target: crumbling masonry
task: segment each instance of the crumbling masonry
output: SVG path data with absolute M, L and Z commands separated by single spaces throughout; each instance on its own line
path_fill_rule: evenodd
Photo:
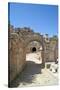
M 56 38 L 49 38 L 47 34 L 45 38 L 43 35 L 42 35 L 38 33 L 34 33 L 33 30 L 32 30 L 29 28 L 23 27 L 25 28 L 15 28 L 12 26 L 10 26 L 9 29 L 9 75 L 10 73 L 9 78 L 9 82 L 11 82 L 24 68 L 26 64 L 26 53 L 28 53 L 36 51 L 36 52 L 40 51 L 41 52 L 42 62 L 43 67 L 46 61 L 47 62 L 52 61 L 53 62 L 54 61 L 55 63 L 58 57 L 58 39 Z

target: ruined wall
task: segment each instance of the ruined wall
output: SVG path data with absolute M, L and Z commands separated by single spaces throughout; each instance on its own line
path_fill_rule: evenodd
M 35 46 L 37 50 L 37 52 L 40 48 L 42 45 L 42 49 L 40 53 L 41 53 L 42 59 L 42 64 L 45 64 L 46 60 L 47 62 L 51 61 L 55 61 L 57 59 L 58 53 L 58 47 L 57 49 L 58 45 L 57 46 L 56 41 L 52 40 L 48 40 L 48 38 L 45 39 L 48 41 L 44 41 L 46 40 L 42 37 L 44 36 L 39 34 L 40 33 L 35 33 L 31 30 L 29 29 L 31 28 L 24 28 L 20 29 L 22 28 L 15 30 L 12 26 L 10 29 L 11 31 L 9 32 L 11 32 L 9 36 L 10 36 L 9 39 L 10 39 L 9 42 L 9 67 L 10 77 L 10 81 L 14 79 L 15 78 L 18 73 L 19 75 L 19 72 L 21 72 L 26 64 L 26 53 L 31 51 L 30 47 L 31 48 Z M 36 44 L 34 43 L 30 43 L 32 42 L 35 41 L 40 42 Z M 39 43 L 41 43 L 41 46 L 40 45 Z
M 50 47 L 49 54 L 50 52 L 49 59 L 49 60 L 54 61 L 55 61 L 55 53 L 54 53 L 56 49 L 55 50 L 56 42 L 57 41 L 52 41 L 54 40 L 50 41 Z
M 45 53 L 44 57 L 45 59 L 45 63 L 47 61 L 48 63 L 49 59 L 49 54 L 50 56 L 49 52 L 50 54 L 49 47 L 50 47 L 49 42 L 44 44 L 46 45 L 44 46 L 45 48 Z
M 45 61 L 50 62 L 48 61 L 53 61 L 57 60 L 58 52 L 58 47 L 57 49 L 58 45 L 56 48 L 56 43 L 59 43 L 55 40 L 53 40 L 49 41 L 47 44 L 46 42 L 45 48 L 46 46 L 45 51 Z
M 24 45 L 19 37 L 16 33 L 11 33 L 10 38 L 10 45 L 9 43 L 10 47 L 10 60 L 9 58 L 10 62 L 10 81 L 12 81 L 16 76 L 19 72 L 21 72 L 24 67 L 26 63 L 25 61 L 26 57 L 25 49 Z
M 54 53 L 55 62 L 58 61 L 58 41 L 57 41 L 55 46 Z

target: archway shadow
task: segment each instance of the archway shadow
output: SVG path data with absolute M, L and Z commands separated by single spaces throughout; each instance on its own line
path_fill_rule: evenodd
M 27 61 L 26 67 L 24 69 L 21 73 L 20 72 L 18 76 L 17 74 L 17 78 L 16 76 L 15 80 L 12 81 L 10 87 L 18 87 L 22 82 L 24 86 L 26 84 L 28 83 L 32 83 L 34 79 L 36 74 L 41 74 L 41 65 L 39 64 L 34 63 L 36 62 L 31 61 Z

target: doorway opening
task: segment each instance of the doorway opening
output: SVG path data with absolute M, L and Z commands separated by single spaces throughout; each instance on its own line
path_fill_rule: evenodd
M 32 52 L 36 52 L 36 47 L 33 47 L 32 50 Z

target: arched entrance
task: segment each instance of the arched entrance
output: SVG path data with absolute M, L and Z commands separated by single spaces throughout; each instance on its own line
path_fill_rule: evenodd
M 27 44 L 26 49 L 26 61 L 32 61 L 38 64 L 44 64 L 44 50 L 43 46 L 40 41 L 32 40 L 34 41 L 31 41 Z
M 34 54 L 33 52 L 35 52 L 36 53 L 37 52 L 37 55 L 40 55 L 39 59 L 42 60 L 42 63 L 41 63 L 43 68 L 45 67 L 45 60 L 44 60 L 45 59 L 44 56 L 46 55 L 44 53 L 45 52 L 45 42 L 44 42 L 44 39 L 42 35 L 34 34 L 33 35 L 28 35 L 25 41 L 26 54 L 32 53 L 31 52 Z M 35 47 L 36 49 L 32 48 Z M 37 43 L 40 43 L 37 45 Z M 34 43 L 37 42 L 37 43 Z M 29 45 L 31 45 L 29 46 Z M 32 52 L 32 51 L 34 51 Z M 38 52 L 38 51 L 40 51 Z M 39 53 L 40 52 L 40 53 Z
M 32 52 L 36 52 L 36 47 L 33 47 L 32 50 Z

